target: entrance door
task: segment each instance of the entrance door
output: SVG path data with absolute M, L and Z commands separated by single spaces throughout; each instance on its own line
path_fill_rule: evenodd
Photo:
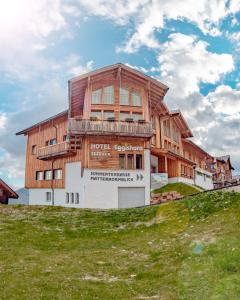
M 145 187 L 119 187 L 118 190 L 118 207 L 121 208 L 127 208 L 143 206 L 145 205 Z

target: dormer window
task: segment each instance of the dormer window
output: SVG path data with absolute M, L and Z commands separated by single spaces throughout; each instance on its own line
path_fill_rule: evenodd
M 140 95 L 136 93 L 132 93 L 132 105 L 135 106 L 140 106 L 141 108 L 142 104 L 142 100 Z
M 102 89 L 98 89 L 98 90 L 92 92 L 92 104 L 101 104 L 101 99 Z
M 120 105 L 127 105 L 131 104 L 129 102 L 129 92 L 128 90 L 124 88 L 120 88 L 120 98 L 119 102 L 120 100 Z
M 92 104 L 114 104 L 114 87 L 112 86 L 107 86 L 100 89 L 98 89 L 94 91 L 92 91 Z

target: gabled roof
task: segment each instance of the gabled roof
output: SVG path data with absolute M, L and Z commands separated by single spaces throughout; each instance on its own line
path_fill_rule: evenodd
M 215 159 L 221 162 L 225 163 L 229 162 L 230 167 L 233 171 L 234 169 L 234 168 L 231 163 L 230 159 L 230 155 L 227 155 L 223 156 L 215 157 L 217 158 Z
M 13 198 L 17 199 L 19 197 L 17 193 L 10 188 L 1 178 L 0 181 L 0 189 L 2 188 L 7 194 L 9 198 Z
M 93 76 L 109 71 L 120 68 L 123 70 L 126 70 L 144 79 L 148 82 L 149 81 L 156 85 L 160 87 L 167 92 L 169 88 L 168 86 L 164 84 L 152 77 L 145 74 L 141 72 L 122 63 L 117 63 L 115 64 L 103 67 L 93 71 L 77 76 L 69 80 L 69 82 L 74 82 Z
M 197 149 L 201 152 L 203 153 L 210 158 L 213 158 L 209 153 L 204 150 L 199 146 L 192 141 L 188 139 L 183 139 L 183 142 L 187 143 L 191 145 Z
M 39 126 L 41 126 L 47 124 L 47 123 L 56 119 L 65 115 L 67 116 L 68 112 L 68 110 L 66 110 L 53 116 L 46 119 L 31 126 L 21 131 L 16 133 L 16 135 L 19 135 L 26 134 L 30 131 L 38 127 Z
M 170 116 L 173 117 L 180 130 L 182 134 L 182 137 L 185 138 L 193 137 L 193 135 L 190 128 L 189 127 L 187 123 L 180 110 L 174 110 L 169 112 Z

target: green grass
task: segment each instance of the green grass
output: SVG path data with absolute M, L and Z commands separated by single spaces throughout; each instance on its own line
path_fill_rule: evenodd
M 179 193 L 183 196 L 188 196 L 193 195 L 202 191 L 200 188 L 193 186 L 188 185 L 183 183 L 172 183 L 170 184 L 164 185 L 163 187 L 154 190 L 153 193 L 162 193 L 166 192 L 175 191 Z
M 0 299 L 50 299 L 162 299 L 167 300 L 178 299 L 240 299 L 240 193 L 231 193 L 212 192 L 202 193 L 184 200 L 147 208 L 104 211 L 98 211 L 48 207 L 0 206 Z

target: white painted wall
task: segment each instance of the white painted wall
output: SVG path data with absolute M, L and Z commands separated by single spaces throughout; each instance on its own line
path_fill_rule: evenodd
M 121 170 L 97 169 L 84 169 L 84 187 L 85 203 L 85 207 L 92 208 L 101 208 L 105 209 L 110 208 L 118 208 L 118 187 L 145 187 L 145 205 L 148 205 L 150 202 L 150 150 L 144 150 L 144 170 Z M 106 181 L 112 178 L 124 178 L 132 181 Z M 120 176 L 120 174 L 129 174 L 129 176 Z M 138 177 L 142 175 L 143 177 L 141 181 Z M 94 180 L 94 178 L 101 178 L 98 180 Z M 107 174 L 111 174 L 109 176 L 103 174 Z M 95 173 L 100 175 L 94 175 Z M 100 176 L 102 172 L 103 176 Z
M 192 185 L 194 184 L 194 180 L 189 178 L 181 177 L 172 177 L 174 178 L 169 178 L 168 181 L 168 183 L 173 183 L 180 182 Z
M 201 187 L 206 190 L 214 189 L 212 188 L 214 187 L 213 185 L 212 174 L 208 172 L 207 171 L 197 167 L 195 170 L 195 183 L 196 185 Z
M 98 169 L 84 169 L 83 176 L 81 178 L 81 162 L 75 162 L 66 164 L 65 169 L 66 178 L 65 181 L 65 189 L 54 189 L 54 204 L 60 206 L 86 208 L 102 208 L 100 209 L 118 208 L 118 187 L 145 187 L 145 203 L 146 205 L 150 204 L 150 150 L 146 149 L 144 151 L 144 170 L 114 170 L 104 169 L 106 170 Z M 29 205 L 52 205 L 52 202 L 46 202 L 46 192 L 52 192 L 52 189 L 29 189 Z M 66 192 L 71 193 L 79 193 L 79 204 L 66 203 Z M 130 181 L 116 181 L 114 180 L 120 178 L 125 178 Z M 124 173 L 129 175 L 127 176 L 119 176 Z M 111 179 L 112 177 L 114 181 L 107 181 L 107 179 Z M 111 175 L 100 175 L 106 173 Z M 92 175 L 97 172 L 99 175 Z M 94 180 L 97 176 L 98 180 Z

